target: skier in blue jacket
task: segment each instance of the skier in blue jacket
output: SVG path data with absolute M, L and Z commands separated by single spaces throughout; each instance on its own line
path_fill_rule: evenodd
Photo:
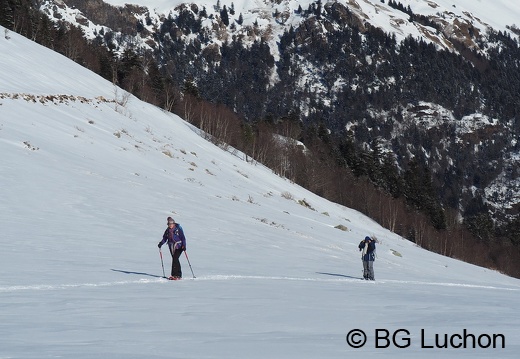
M 164 232 L 162 240 L 159 242 L 158 246 L 160 249 L 163 244 L 167 243 L 172 257 L 172 263 L 171 276 L 169 279 L 182 279 L 182 272 L 180 263 L 179 258 L 182 252 L 186 250 L 186 241 L 183 230 L 180 224 L 176 223 L 172 217 L 168 217 L 167 220 L 168 227 Z
M 375 260 L 375 248 L 376 250 L 375 244 L 376 240 L 368 236 L 366 236 L 364 240 L 360 242 L 358 247 L 361 252 L 362 250 L 363 272 L 363 276 L 365 280 L 375 280 L 374 273 L 373 264 Z

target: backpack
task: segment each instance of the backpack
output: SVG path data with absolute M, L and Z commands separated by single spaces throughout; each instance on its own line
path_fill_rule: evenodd
M 361 252 L 361 258 L 363 259 L 367 253 L 368 249 L 368 245 L 366 244 L 364 240 L 363 241 L 362 240 L 358 246 L 358 247 Z

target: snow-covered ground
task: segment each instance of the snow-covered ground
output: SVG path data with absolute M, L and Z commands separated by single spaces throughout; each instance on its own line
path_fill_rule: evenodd
M 184 120 L 140 101 L 65 58 L 0 27 L 0 282 L 0 358 L 299 358 L 435 358 L 516 358 L 520 349 L 520 317 L 516 314 L 520 296 L 520 280 L 489 270 L 430 253 L 384 229 L 360 213 L 324 200 L 277 176 L 263 166 L 246 163 L 239 154 L 223 151 L 205 140 Z M 181 257 L 185 279 L 174 283 L 164 279 L 157 245 L 166 226 L 166 216 L 173 216 L 184 228 L 194 279 L 185 257 Z M 356 244 L 368 234 L 379 237 L 374 282 L 361 281 L 361 260 Z M 346 337 L 359 343 L 362 334 L 353 330 L 363 330 L 368 338 L 363 348 L 352 348 Z M 163 248 L 165 270 L 168 275 L 171 259 Z M 304 199 L 313 209 L 297 203 Z M 334 228 L 342 224 L 348 231 Z

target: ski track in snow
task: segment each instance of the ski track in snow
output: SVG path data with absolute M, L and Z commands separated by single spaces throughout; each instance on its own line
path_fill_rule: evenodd
M 395 280 L 387 279 L 372 281 L 365 281 L 360 279 L 350 278 L 336 278 L 332 279 L 328 278 L 297 277 L 275 276 L 238 275 L 210 275 L 200 277 L 183 279 L 183 282 L 195 280 L 200 281 L 215 281 L 238 280 L 262 280 L 285 281 L 329 282 L 334 282 L 357 283 L 377 285 L 386 284 L 406 284 L 420 286 L 430 286 L 459 287 L 483 289 L 511 291 L 520 291 L 520 288 L 512 287 L 503 287 L 484 285 L 479 285 L 464 283 L 434 282 Z M 144 278 L 136 280 L 108 282 L 92 283 L 66 284 L 48 285 L 44 284 L 28 285 L 0 286 L 0 293 L 8 292 L 27 291 L 64 290 L 70 289 L 92 287 L 106 287 L 139 284 L 150 284 L 170 282 L 167 278 L 160 277 L 155 279 L 146 279 Z
M 141 284 L 154 283 L 168 280 L 163 278 L 157 279 L 144 279 L 129 281 L 104 282 L 96 283 L 65 284 L 49 285 L 44 284 L 34 285 L 24 285 L 6 286 L 0 287 L 0 292 L 11 292 L 27 290 L 31 290 L 35 291 L 42 290 L 61 290 L 78 288 L 93 287 L 101 287 L 116 286 L 132 284 Z

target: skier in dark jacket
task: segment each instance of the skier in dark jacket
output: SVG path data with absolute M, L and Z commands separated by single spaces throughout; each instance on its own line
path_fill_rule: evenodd
M 186 250 L 186 241 L 183 230 L 180 224 L 176 223 L 170 216 L 167 220 L 168 227 L 164 232 L 162 240 L 159 242 L 158 246 L 160 249 L 163 244 L 167 243 L 172 257 L 172 262 L 171 277 L 168 279 L 178 279 L 182 278 L 182 273 L 179 258 L 182 252 Z
M 375 249 L 376 249 L 375 245 L 376 239 L 368 236 L 362 241 L 361 241 L 358 247 L 361 252 L 362 250 L 363 272 L 363 276 L 365 280 L 375 280 L 374 273 L 373 264 L 375 260 Z

